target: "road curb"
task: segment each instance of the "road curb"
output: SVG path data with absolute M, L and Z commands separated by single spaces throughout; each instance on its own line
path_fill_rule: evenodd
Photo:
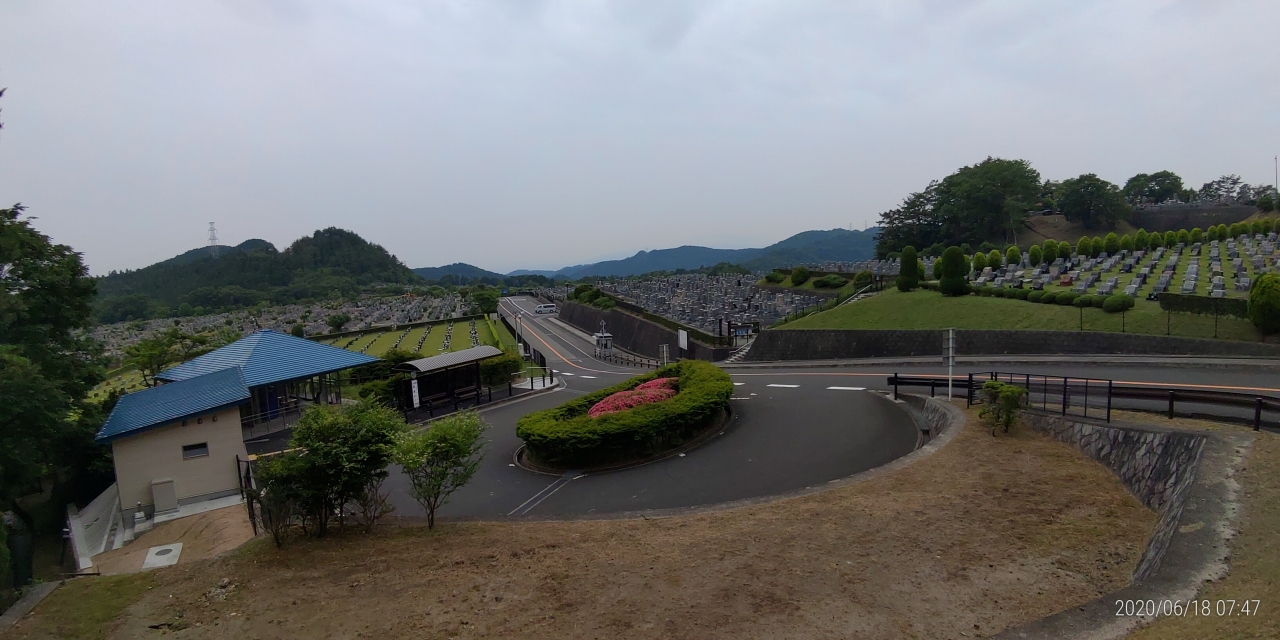
M 1179 368 L 1236 368 L 1245 367 L 1280 370 L 1280 361 L 1261 358 L 1228 358 L 1181 356 L 1117 356 L 1113 354 L 1087 355 L 1059 355 L 1047 356 L 1010 354 L 1002 355 L 956 356 L 956 365 L 1002 364 L 1052 364 L 1120 366 L 1140 365 Z M 902 366 L 939 365 L 943 362 L 940 356 L 919 357 L 846 359 L 800 361 L 763 361 L 715 364 L 725 369 L 838 368 L 882 366 Z
M 5 633 L 29 613 L 44 599 L 61 585 L 63 581 L 57 581 L 37 584 L 22 598 L 3 613 L 0 617 L 0 633 Z

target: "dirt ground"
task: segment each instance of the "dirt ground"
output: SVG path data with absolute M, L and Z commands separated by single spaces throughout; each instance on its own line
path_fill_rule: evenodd
M 152 624 L 178 638 L 417 637 L 632 638 L 953 638 L 985 636 L 1093 598 L 1127 584 L 1156 516 L 1133 499 L 1107 470 L 1064 445 L 1026 431 L 994 439 L 985 433 L 971 414 L 970 423 L 945 448 L 907 467 L 818 494 L 739 509 L 668 518 L 596 521 L 444 524 L 431 531 L 419 526 L 385 526 L 371 534 L 350 533 L 323 540 L 294 539 L 279 551 L 262 537 L 230 555 L 148 573 L 156 582 L 106 627 L 106 638 L 156 637 Z M 57 616 L 66 609 L 58 591 L 5 638 L 50 638 Z
M 93 560 L 101 573 L 107 575 L 140 571 L 149 548 L 160 545 L 179 543 L 184 544 L 177 565 L 190 563 L 209 558 L 242 545 L 253 538 L 253 532 L 244 506 L 238 505 L 207 512 L 163 523 L 124 547 L 95 556 Z

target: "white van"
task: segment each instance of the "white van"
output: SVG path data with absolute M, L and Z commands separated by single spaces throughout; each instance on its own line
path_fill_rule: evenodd
M 555 304 L 539 304 L 535 309 L 535 313 L 539 314 L 550 313 L 556 313 L 557 309 Z

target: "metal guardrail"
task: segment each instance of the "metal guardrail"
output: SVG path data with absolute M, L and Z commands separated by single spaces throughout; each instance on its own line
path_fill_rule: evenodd
M 988 372 L 968 375 L 950 380 L 953 387 L 965 390 L 967 406 L 982 403 L 981 388 L 987 381 L 996 380 L 1021 387 L 1028 390 L 1028 407 L 1070 415 L 1101 418 L 1109 422 L 1116 400 L 1134 400 L 1147 403 L 1140 410 L 1153 411 L 1153 402 L 1167 408 L 1162 411 L 1170 418 L 1175 417 L 1178 404 L 1191 405 L 1210 410 L 1193 414 L 1220 419 L 1249 422 L 1256 431 L 1262 428 L 1280 429 L 1280 416 L 1266 421 L 1263 414 L 1280 414 L 1280 396 L 1267 394 L 1166 385 L 1147 385 L 1118 382 L 1114 380 L 1024 373 Z M 922 375 L 904 376 L 895 373 L 887 379 L 896 399 L 899 387 L 930 387 L 932 397 L 940 389 L 947 389 L 948 379 L 945 375 L 934 376 Z M 1252 409 L 1252 420 L 1247 419 L 1248 409 Z M 1237 411 L 1224 411 L 1218 409 L 1237 409 Z

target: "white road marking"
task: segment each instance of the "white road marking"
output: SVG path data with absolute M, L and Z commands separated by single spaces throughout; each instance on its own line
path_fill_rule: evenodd
M 744 400 L 751 399 L 748 397 L 732 397 L 729 399 L 734 400 Z
M 596 376 L 581 375 L 580 377 L 586 379 L 596 379 Z
M 771 387 L 780 388 L 797 388 L 801 385 L 789 384 L 769 384 L 765 386 Z
M 507 514 L 508 516 L 518 514 L 522 515 L 526 514 L 548 497 L 570 482 L 584 476 L 585 474 L 570 475 L 571 471 L 555 481 Z
M 557 371 L 554 373 L 558 373 L 563 376 L 574 376 L 575 374 L 568 372 L 561 372 Z
M 836 390 L 859 391 L 863 391 L 867 390 L 863 387 L 832 386 L 826 388 L 829 390 Z
M 741 386 L 745 384 L 746 383 L 740 382 L 734 382 L 733 384 L 736 386 Z

